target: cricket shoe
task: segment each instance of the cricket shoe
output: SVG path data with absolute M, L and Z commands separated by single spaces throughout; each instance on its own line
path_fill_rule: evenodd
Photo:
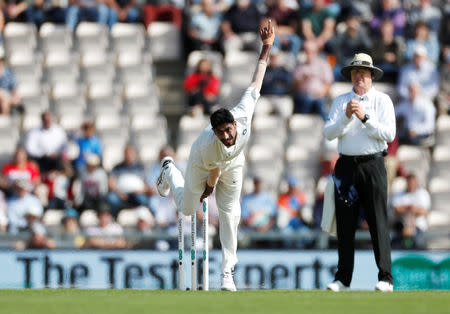
M 345 286 L 341 281 L 337 280 L 335 280 L 327 285 L 327 290 L 330 290 L 336 292 L 347 290 L 349 290 L 349 287 Z
M 379 281 L 376 285 L 375 289 L 376 291 L 387 292 L 393 292 L 393 284 L 390 283 L 385 281 Z
M 161 172 L 157 179 L 156 183 L 158 191 L 161 196 L 165 197 L 169 194 L 170 190 L 170 186 L 168 181 L 166 177 L 166 175 L 170 163 L 173 163 L 173 158 L 169 156 L 165 157 L 161 160 Z
M 221 290 L 226 291 L 237 291 L 234 281 L 233 276 L 234 271 L 224 271 L 221 276 Z

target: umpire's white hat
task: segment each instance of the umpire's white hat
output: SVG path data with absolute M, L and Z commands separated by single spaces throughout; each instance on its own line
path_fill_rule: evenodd
M 363 53 L 356 53 L 349 65 L 346 66 L 342 68 L 341 73 L 345 78 L 351 80 L 351 75 L 350 73 L 352 69 L 357 67 L 361 68 L 366 68 L 371 70 L 373 74 L 373 79 L 376 80 L 382 77 L 383 73 L 383 72 L 380 68 L 373 66 L 373 62 L 371 56 L 367 54 Z

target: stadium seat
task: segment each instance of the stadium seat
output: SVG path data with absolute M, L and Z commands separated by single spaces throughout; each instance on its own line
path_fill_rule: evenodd
M 59 115 L 59 123 L 62 128 L 67 132 L 69 133 L 73 133 L 80 130 L 81 125 L 85 119 L 85 117 L 83 113 L 73 114 L 75 113 L 63 113 Z
M 223 59 L 222 55 L 218 52 L 212 51 L 205 51 L 195 50 L 197 51 L 192 51 L 189 55 L 187 60 L 186 73 L 187 74 L 191 73 L 195 71 L 198 63 L 202 59 L 207 59 L 211 61 L 213 73 L 219 77 L 222 77 L 223 73 Z
M 47 227 L 60 226 L 64 217 L 64 210 L 58 209 L 47 209 L 44 214 L 42 220 L 42 221 Z
M 82 54 L 81 59 L 81 67 L 80 65 L 81 78 L 84 83 L 89 84 L 95 82 L 113 82 L 115 77 L 115 70 L 112 58 L 105 53 L 96 51 L 89 51 Z
M 436 176 L 449 177 L 450 179 L 450 146 L 441 145 L 437 145 L 434 149 L 433 151 L 431 167 L 431 171 L 430 172 L 431 176 Z
M 173 24 L 168 22 L 152 22 L 148 27 L 147 31 L 149 39 L 149 49 L 154 61 L 156 62 L 163 61 L 173 61 L 180 60 L 182 56 L 181 37 L 181 32 L 179 28 Z
M 138 217 L 136 209 L 122 209 L 118 214 L 117 219 L 117 223 L 118 223 L 123 227 L 134 227 L 136 226 L 138 221 Z
M 28 113 L 28 112 L 23 116 L 22 125 L 22 129 L 25 133 L 26 132 L 32 129 L 40 127 L 42 124 L 41 114 L 37 112 L 33 113 Z
M 337 97 L 342 94 L 350 92 L 352 89 L 353 88 L 352 83 L 346 82 L 336 82 L 332 84 L 329 93 L 329 97 L 334 100 Z
M 269 99 L 264 96 L 261 96 L 258 100 L 258 102 L 256 106 L 255 107 L 254 115 L 255 117 L 261 115 L 271 115 L 269 114 L 273 113 L 273 108 L 272 104 Z
M 49 103 L 48 94 L 42 90 L 41 85 L 37 82 L 33 82 L 23 82 L 19 83 L 18 88 L 18 94 L 20 95 L 22 104 L 23 104 L 26 113 L 37 114 L 49 109 Z
M 232 82 L 233 85 L 241 86 L 246 87 L 250 84 L 255 68 L 255 60 L 257 60 L 257 56 L 255 52 L 234 51 L 230 51 L 226 56 L 224 61 L 225 67 L 225 81 Z
M 152 58 L 141 53 L 142 52 L 131 50 L 126 51 L 122 51 L 117 54 L 116 61 L 116 67 L 117 75 L 118 79 L 122 84 L 131 83 L 138 81 L 148 82 L 149 83 L 153 81 L 153 77 Z
M 397 157 L 400 163 L 406 172 L 416 174 L 420 184 L 425 184 L 428 177 L 429 172 L 430 168 L 430 156 L 429 151 L 425 148 L 414 146 L 404 145 L 400 145 L 397 152 Z
M 44 60 L 44 80 L 51 84 L 55 83 L 68 82 L 75 82 L 78 80 L 79 76 L 78 57 L 67 52 L 50 52 L 45 55 Z
M 208 125 L 209 119 L 203 116 L 194 117 L 187 115 L 181 117 L 179 123 L 177 140 L 178 146 L 184 144 L 191 145 L 195 140 L 203 129 Z
M 396 176 L 392 182 L 390 192 L 391 195 L 396 193 L 400 193 L 405 191 L 407 186 L 407 182 L 405 178 L 400 176 L 397 177 Z
M 115 94 L 115 90 L 113 84 L 107 80 L 105 81 L 98 81 L 94 82 L 89 85 L 87 91 L 88 113 L 91 115 L 95 116 L 103 114 L 109 114 L 113 113 L 118 114 L 122 108 L 120 96 Z
M 35 51 L 37 46 L 37 33 L 36 28 L 34 24 L 10 22 L 5 25 L 3 32 L 3 37 L 6 54 L 8 56 L 11 52 L 18 51 Z
M 283 159 L 274 152 L 274 150 L 266 145 L 251 145 L 247 154 L 248 160 L 248 165 L 247 167 L 248 175 L 252 177 L 260 177 L 268 188 L 269 190 L 273 191 L 277 191 L 283 171 Z
M 182 144 L 177 146 L 176 153 L 177 161 L 181 162 L 182 163 L 186 163 L 188 160 L 191 148 L 191 145 L 187 144 Z
M 117 143 L 111 143 L 107 144 L 103 143 L 103 148 L 104 146 L 103 152 L 103 156 L 102 160 L 104 169 L 108 172 L 112 170 L 113 167 L 122 161 L 123 161 L 123 155 L 124 151 L 125 143 L 121 143 L 115 142 Z
M 84 228 L 98 225 L 98 219 L 96 211 L 92 209 L 86 209 L 81 213 L 79 221 L 81 227 Z
M 111 29 L 110 33 L 112 41 L 112 45 L 115 52 L 128 51 L 136 51 L 140 52 L 143 50 L 145 43 L 145 31 L 144 27 L 140 24 L 135 23 L 115 23 Z
M 60 25 L 48 22 L 46 22 L 40 27 L 39 32 L 40 46 L 42 51 L 46 52 L 53 51 L 70 51 L 73 46 L 72 33 L 69 28 L 64 25 Z
M 319 177 L 320 173 L 320 164 L 319 151 L 312 151 L 307 148 L 297 145 L 291 145 L 287 147 L 286 151 L 285 160 L 286 158 L 285 171 L 286 175 L 292 175 L 304 182 L 317 181 Z
M 271 95 L 269 96 L 265 96 L 271 104 L 273 112 L 283 118 L 286 119 L 292 116 L 293 112 L 294 105 L 292 97 L 288 95 L 284 96 L 279 96 Z M 258 105 L 259 107 L 259 103 L 258 101 Z
M 261 116 L 257 116 L 253 119 L 251 140 L 253 144 L 257 144 L 266 145 L 275 151 L 279 157 L 284 153 L 284 147 L 286 136 L 286 130 L 284 122 L 282 118 L 275 116 L 259 115 Z
M 12 51 L 8 59 L 8 63 L 10 68 L 13 72 L 19 84 L 22 83 L 35 82 L 39 83 L 42 78 L 43 73 L 42 68 L 42 57 L 38 54 L 31 51 Z
M 75 83 L 62 82 L 60 83 L 56 83 L 52 86 L 50 94 L 51 107 L 53 112 L 57 115 L 60 116 L 64 114 L 70 114 L 81 115 L 85 112 L 86 108 L 86 101 L 84 96 L 84 92 L 81 86 L 80 86 Z
M 141 81 L 130 83 L 125 84 L 123 91 L 124 109 L 129 115 L 140 114 L 155 114 L 160 111 L 159 96 L 159 91 L 155 85 L 149 85 L 145 82 Z
M 450 146 L 450 116 L 446 115 L 442 115 L 440 116 L 439 116 L 436 122 L 436 144 L 439 145 L 445 145 Z
M 77 51 L 81 53 L 89 51 L 99 52 L 103 52 L 107 50 L 109 46 L 109 34 L 107 26 L 101 24 L 90 22 L 81 22 L 77 27 L 75 31 L 76 45 Z
M 288 145 L 300 145 L 304 148 L 316 151 L 320 149 L 320 145 L 323 137 L 323 119 L 319 115 L 309 114 L 295 114 L 289 119 L 288 138 Z
M 433 177 L 430 181 L 428 185 L 428 189 L 431 196 L 432 204 L 432 210 L 441 211 L 445 212 L 450 213 L 450 179 L 441 177 Z
M 138 147 L 145 146 L 149 147 L 158 148 L 157 151 L 159 151 L 159 148 L 167 144 L 168 140 L 168 131 L 166 122 L 165 118 L 161 117 L 160 118 L 150 117 L 147 118 L 147 125 L 144 127 L 137 128 L 134 126 L 133 128 L 133 123 L 136 124 L 136 117 L 133 117 L 131 124 L 131 139 L 134 144 Z

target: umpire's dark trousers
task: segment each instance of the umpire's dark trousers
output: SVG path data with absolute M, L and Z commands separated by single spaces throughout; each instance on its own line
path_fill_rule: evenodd
M 364 211 L 364 215 L 369 227 L 376 263 L 379 269 L 378 280 L 393 282 L 391 271 L 391 250 L 388 224 L 387 205 L 387 181 L 386 170 L 382 153 L 372 155 L 359 157 L 341 155 L 336 164 L 334 172 L 334 177 L 343 179 L 353 185 L 358 194 L 358 201 L 349 207 L 339 196 L 335 189 L 335 201 L 339 259 L 338 264 L 338 270 L 335 276 L 335 280 L 340 280 L 345 286 L 350 286 L 354 266 L 355 238 L 355 233 L 357 226 L 357 222 L 361 206 Z

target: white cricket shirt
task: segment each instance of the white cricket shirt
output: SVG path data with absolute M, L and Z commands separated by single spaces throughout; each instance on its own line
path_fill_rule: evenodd
M 379 91 L 373 87 L 365 94 L 360 96 L 352 91 L 338 97 L 334 100 L 330 110 L 329 115 L 324 127 L 324 135 L 329 141 L 338 138 L 338 152 L 345 155 L 368 155 L 380 152 L 387 148 L 387 143 L 394 140 L 396 129 L 395 115 L 393 103 L 388 95 Z M 352 99 L 358 100 L 363 107 L 365 111 L 370 117 L 366 123 L 362 123 L 354 114 L 348 119 L 345 113 L 347 104 Z
M 210 124 L 205 128 L 194 143 L 191 149 L 191 154 L 190 158 L 193 165 L 208 170 L 219 168 L 223 169 L 230 165 L 233 160 L 241 154 L 250 137 L 251 129 L 251 123 L 256 103 L 260 96 L 259 92 L 256 88 L 248 87 L 244 93 L 238 105 L 230 110 L 237 124 L 237 130 L 236 141 L 233 146 L 227 147 L 220 141 L 214 133 Z

